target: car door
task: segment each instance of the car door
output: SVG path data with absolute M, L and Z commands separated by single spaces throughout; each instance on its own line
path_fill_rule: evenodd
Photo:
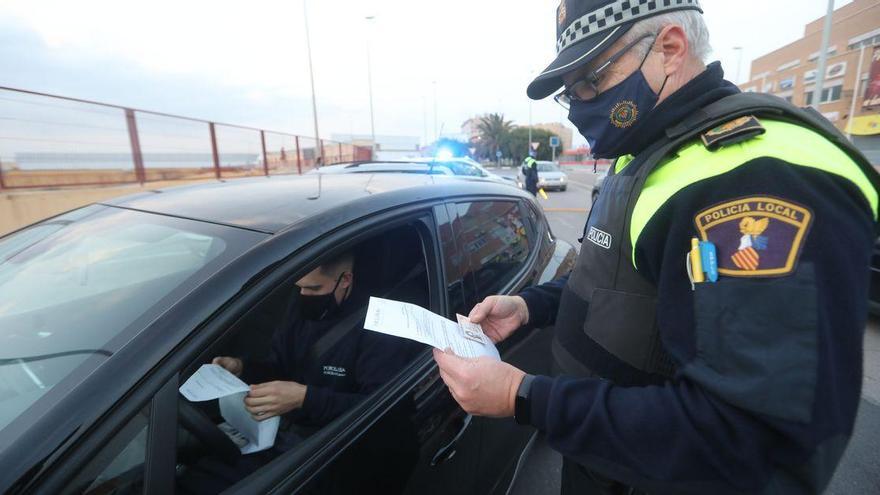
M 255 330 L 254 336 L 259 335 L 259 321 L 273 318 L 274 313 L 261 311 L 291 280 L 295 280 L 321 258 L 370 238 L 385 241 L 389 232 L 403 229 L 412 234 L 406 252 L 423 255 L 424 271 L 411 273 L 425 280 L 426 307 L 438 312 L 445 312 L 445 299 L 439 277 L 440 264 L 437 253 L 434 222 L 429 205 L 400 208 L 336 229 L 268 269 L 262 269 L 225 304 L 222 310 L 203 321 L 199 328 L 147 373 L 139 384 L 89 428 L 89 433 L 63 456 L 42 487 L 53 487 L 53 493 L 66 486 L 88 489 L 100 489 L 102 493 L 174 493 L 176 474 L 181 472 L 182 462 L 180 447 L 186 443 L 185 429 L 177 412 L 181 401 L 177 388 L 202 364 L 211 361 L 217 346 L 225 344 L 238 345 L 232 334 L 237 327 Z M 425 462 L 432 464 L 434 444 L 438 450 L 449 442 L 443 438 L 449 428 L 442 424 L 417 424 L 411 400 L 429 407 L 434 401 L 424 393 L 434 381 L 435 367 L 430 352 L 426 348 L 413 362 L 366 400 L 308 438 L 294 450 L 276 459 L 231 489 L 232 493 L 297 492 L 327 493 L 314 483 L 320 480 L 347 480 L 355 470 L 363 474 L 363 466 L 377 466 L 374 481 L 387 481 L 387 474 L 400 474 L 399 492 L 412 475 L 412 467 L 421 456 L 420 450 L 430 454 Z M 388 463 L 388 448 L 401 445 L 390 438 L 399 438 L 402 430 L 417 430 L 418 436 L 405 436 L 408 440 L 416 438 L 427 446 L 421 450 L 416 443 L 410 459 L 397 459 L 408 466 L 405 472 L 393 472 L 397 465 Z M 408 287 L 398 297 L 404 300 L 414 295 Z M 388 256 L 392 263 L 399 264 L 404 257 Z M 271 241 L 262 246 L 266 249 L 274 249 Z M 400 454 L 406 450 L 391 448 L 392 453 Z M 150 335 L 143 335 L 144 341 L 151 341 Z M 76 475 L 76 484 L 67 484 Z M 380 246 L 372 252 L 383 252 Z
M 463 286 L 466 294 L 461 298 L 467 302 L 463 309 L 465 313 L 487 296 L 499 294 L 514 294 L 524 287 L 535 282 L 547 263 L 547 251 L 541 239 L 546 235 L 530 208 L 517 198 L 476 198 L 447 204 L 447 210 L 451 218 L 453 240 L 442 245 L 451 247 L 453 242 L 458 254 L 443 257 L 458 262 L 453 268 L 464 281 Z M 505 492 L 511 479 L 518 459 L 535 430 L 517 425 L 511 418 L 501 420 L 476 418 L 470 424 L 481 436 L 476 493 Z M 518 332 L 497 346 L 503 360 L 531 374 L 550 374 L 551 329 L 538 329 L 527 332 Z

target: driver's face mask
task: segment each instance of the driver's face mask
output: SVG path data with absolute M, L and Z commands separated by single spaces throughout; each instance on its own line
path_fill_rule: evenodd
M 301 303 L 300 311 L 303 318 L 307 320 L 318 321 L 322 320 L 328 316 L 334 314 L 339 311 L 340 305 L 336 300 L 335 293 L 345 273 L 343 272 L 338 278 L 332 290 L 328 294 L 314 295 L 300 295 Z M 348 288 L 346 288 L 346 292 L 343 298 L 343 303 L 348 294 Z

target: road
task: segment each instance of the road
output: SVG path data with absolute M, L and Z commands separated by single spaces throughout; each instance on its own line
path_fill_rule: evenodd
M 863 393 L 853 437 L 835 476 L 826 493 L 836 495 L 859 493 L 880 493 L 880 466 L 876 452 L 880 444 L 880 319 L 872 316 L 866 329 Z M 546 213 L 554 234 L 579 249 L 577 239 L 581 237 L 591 201 L 591 193 L 596 176 L 590 167 L 568 171 L 570 180 L 567 192 L 549 192 L 549 200 L 539 199 Z M 541 437 L 535 445 L 512 493 L 518 495 L 559 493 L 559 482 L 561 470 L 561 458 Z M 515 171 L 500 170 L 501 175 L 515 175 Z

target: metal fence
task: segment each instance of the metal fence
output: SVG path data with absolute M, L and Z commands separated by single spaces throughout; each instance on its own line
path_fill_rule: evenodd
M 218 123 L 197 119 L 4 87 L 0 87 L 0 190 L 103 185 L 203 179 L 218 179 L 304 173 L 320 165 L 371 159 L 372 148 L 324 140 L 318 143 L 312 138 L 248 127 Z

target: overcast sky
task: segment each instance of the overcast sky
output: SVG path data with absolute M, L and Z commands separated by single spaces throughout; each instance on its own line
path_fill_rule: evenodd
M 313 133 L 302 0 L 203 1 L 199 0 L 153 0 L 147 3 L 115 0 L 1 0 L 0 13 L 0 84 L 146 109 L 308 135 Z M 372 48 L 376 133 L 434 138 L 434 87 L 438 109 L 436 121 L 445 134 L 458 132 L 463 120 L 480 113 L 499 112 L 521 125 L 529 122 L 529 103 L 524 91 L 530 79 L 551 61 L 555 52 L 555 11 L 559 0 L 313 0 L 308 3 L 321 134 L 324 138 L 336 133 L 370 134 L 366 54 Z M 825 14 L 826 0 L 702 0 L 714 47 L 714 59 L 721 59 L 731 80 L 737 77 L 736 45 L 745 48 L 740 79 L 747 77 L 751 60 L 801 37 L 805 24 Z M 565 113 L 550 99 L 532 104 L 533 122 L 565 121 Z M 837 0 L 838 8 L 850 0 Z

